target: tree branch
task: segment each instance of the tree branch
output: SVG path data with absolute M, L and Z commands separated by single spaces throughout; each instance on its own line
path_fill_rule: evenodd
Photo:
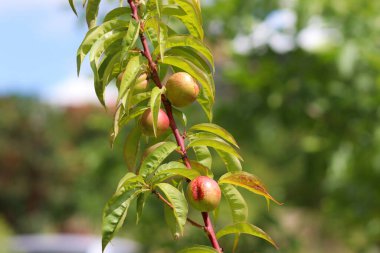
M 164 94 L 161 97 L 161 98 L 170 122 L 170 126 L 176 140 L 177 144 L 182 152 L 181 157 L 187 168 L 191 169 L 190 162 L 186 150 L 184 140 L 177 126 L 172 112 L 172 108 L 171 104 Z M 140 39 L 143 46 L 143 50 L 142 54 L 147 58 L 153 80 L 158 88 L 162 88 L 162 84 L 159 77 L 156 64 L 153 60 L 149 49 L 147 40 L 143 32 L 140 32 Z M 212 223 L 208 213 L 206 212 L 202 212 L 202 216 L 205 225 L 204 228 L 214 249 L 221 253 L 222 251 L 216 238 Z M 138 14 L 138 8 L 133 0 L 127 0 L 130 6 L 132 11 L 132 16 L 136 21 L 140 21 Z M 140 22 L 141 30 L 144 31 L 144 24 Z M 167 203 L 169 203 L 163 198 Z M 201 228 L 202 226 L 198 224 Z

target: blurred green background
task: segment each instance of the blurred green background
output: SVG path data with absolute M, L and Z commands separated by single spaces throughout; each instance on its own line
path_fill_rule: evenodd
M 347 252 L 380 253 L 380 98 L 380 2 L 348 0 L 325 1 L 289 0 L 280 1 L 258 0 L 205 0 L 202 4 L 207 43 L 213 51 L 216 63 L 217 102 L 215 108 L 215 123 L 222 125 L 234 135 L 241 147 L 241 153 L 245 159 L 244 168 L 261 178 L 275 197 L 286 204 L 282 206 L 271 205 L 269 212 L 263 199 L 243 190 L 250 207 L 250 222 L 266 230 L 280 245 L 280 252 Z M 0 99 L 0 234 L 39 233 L 51 232 L 100 233 L 101 213 L 103 206 L 114 190 L 118 180 L 127 171 L 121 156 L 125 129 L 112 151 L 108 145 L 108 135 L 113 116 L 99 107 L 91 105 L 57 107 L 41 102 L 36 97 L 3 95 Z M 185 238 L 172 242 L 170 234 L 163 224 L 163 210 L 160 202 L 152 197 L 149 205 L 145 208 L 141 225 L 136 226 L 132 207 L 127 223 L 119 234 L 140 241 L 144 246 L 143 252 L 172 252 L 191 242 L 208 243 L 206 236 L 188 225 Z M 262 240 L 242 235 L 238 252 L 278 252 Z M 195 106 L 187 114 L 193 123 L 204 119 Z M 217 229 L 229 222 L 229 211 L 223 211 L 219 214 Z M 221 245 L 229 252 L 234 238 L 223 238 Z M 214 163 L 217 174 L 223 170 L 219 160 Z M 66 57 L 74 59 L 75 51 Z M 193 219 L 201 219 L 194 212 Z

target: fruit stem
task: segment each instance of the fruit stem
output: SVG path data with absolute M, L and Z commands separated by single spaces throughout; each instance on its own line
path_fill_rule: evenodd
M 170 122 L 170 126 L 176 140 L 177 144 L 182 152 L 181 157 L 187 168 L 191 169 L 190 161 L 187 155 L 184 140 L 177 126 L 172 112 L 172 108 L 171 104 L 164 94 L 161 97 L 161 98 Z M 143 32 L 140 32 L 140 39 L 143 45 L 143 49 L 142 54 L 147 58 L 152 77 L 153 80 L 157 87 L 162 88 L 163 86 L 159 77 L 156 64 L 153 60 L 149 49 L 147 40 Z M 203 221 L 205 225 L 204 228 L 214 249 L 216 249 L 219 253 L 223 252 L 216 238 L 212 223 L 208 213 L 206 212 L 202 212 Z M 132 11 L 132 16 L 136 21 L 140 21 L 138 14 L 138 8 L 134 2 L 134 0 L 127 0 L 130 6 Z M 140 22 L 141 31 L 144 31 L 144 26 L 143 22 Z M 202 227 L 204 226 L 198 225 Z

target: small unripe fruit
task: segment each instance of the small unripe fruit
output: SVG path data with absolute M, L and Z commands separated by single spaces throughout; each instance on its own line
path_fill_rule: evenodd
M 148 81 L 147 79 L 148 75 L 145 73 L 143 73 L 137 78 L 135 84 L 134 89 L 138 91 L 142 91 L 146 89 L 148 85 Z M 124 71 L 120 73 L 117 78 L 116 83 L 117 88 L 120 88 L 121 82 L 123 77 Z
M 192 77 L 192 76 L 185 72 L 177 72 L 170 77 L 167 81 L 165 86 L 166 88 L 166 95 L 169 100 L 174 106 L 179 107 L 184 107 L 190 104 L 195 101 L 199 93 L 199 87 L 195 80 Z
M 142 133 L 148 136 L 154 136 L 153 123 L 153 114 L 150 108 L 143 113 L 140 119 L 140 124 Z M 169 126 L 169 119 L 166 113 L 161 109 L 160 108 L 158 115 L 156 136 L 158 136 L 162 134 L 168 130 Z
M 206 176 L 199 176 L 192 180 L 189 184 L 187 188 L 187 195 L 190 205 L 201 212 L 208 212 L 213 210 L 219 205 L 221 197 L 221 191 L 217 182 L 214 180 Z
M 134 89 L 138 91 L 142 91 L 146 89 L 148 85 L 148 81 L 147 79 L 148 75 L 145 73 L 142 74 L 137 78 L 136 83 L 134 87 Z

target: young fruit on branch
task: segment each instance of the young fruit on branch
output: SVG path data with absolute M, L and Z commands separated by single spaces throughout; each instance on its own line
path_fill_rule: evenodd
M 179 107 L 184 107 L 190 104 L 195 101 L 199 93 L 199 87 L 195 80 L 194 80 L 192 76 L 185 72 L 177 72 L 170 77 L 167 81 L 165 86 L 166 88 L 166 95 L 169 100 L 174 106 Z
M 153 123 L 153 114 L 150 108 L 146 110 L 145 110 L 141 117 L 139 122 L 141 127 L 142 133 L 148 136 L 154 136 Z M 159 136 L 168 130 L 169 126 L 169 119 L 166 113 L 161 109 L 160 108 L 158 115 L 156 136 Z
M 189 184 L 187 188 L 187 195 L 189 202 L 191 206 L 200 211 L 204 212 L 208 212 L 214 210 L 219 204 L 221 197 L 221 191 L 217 182 L 214 180 L 206 176 L 199 176 L 192 180 Z

